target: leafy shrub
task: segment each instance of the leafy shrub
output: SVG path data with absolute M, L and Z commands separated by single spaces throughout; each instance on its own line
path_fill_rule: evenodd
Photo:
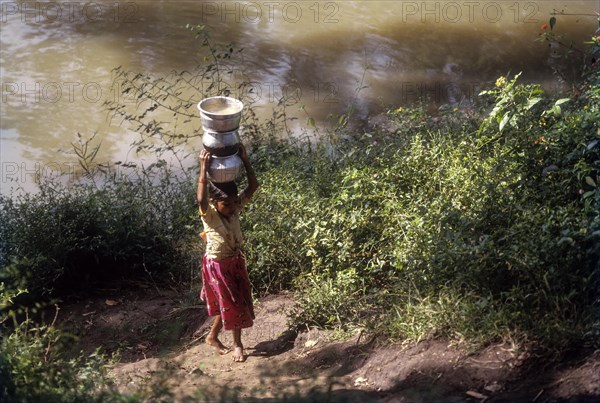
M 365 314 L 369 312 L 370 307 L 365 294 L 366 289 L 364 283 L 364 279 L 357 274 L 356 270 L 349 269 L 336 272 L 334 276 L 324 274 L 308 273 L 297 280 L 297 287 L 302 290 L 298 295 L 298 301 L 301 308 L 292 313 L 292 322 L 316 326 L 336 327 L 343 329 L 360 324 L 365 320 Z
M 19 194 L 16 198 L 0 196 L 0 248 L 3 252 L 0 258 L 1 276 L 9 284 L 29 289 L 32 295 L 52 294 L 56 296 L 73 294 L 97 282 L 137 277 L 150 274 L 160 279 L 189 279 L 183 269 L 192 264 L 197 268 L 193 251 L 197 251 L 197 219 L 193 186 L 186 182 L 175 182 L 172 178 L 165 177 L 153 184 L 150 180 L 115 179 L 99 186 L 87 183 L 69 187 L 54 183 L 42 183 L 40 193 Z
M 561 346 L 581 336 L 592 325 L 598 280 L 598 205 L 595 198 L 598 178 L 598 98 L 592 92 L 574 100 L 550 100 L 536 85 L 520 85 L 515 78 L 485 93 L 492 96 L 491 114 L 477 127 L 471 117 L 443 116 L 419 125 L 411 123 L 423 116 L 406 109 L 389 115 L 412 129 L 388 135 L 380 133 L 351 134 L 330 149 L 322 147 L 305 154 L 306 165 L 299 168 L 285 158 L 267 173 L 270 182 L 275 174 L 278 184 L 292 179 L 297 195 L 286 195 L 285 220 L 290 221 L 286 229 L 303 229 L 291 248 L 295 255 L 311 258 L 301 270 L 302 279 L 297 293 L 304 313 L 295 319 L 326 327 L 360 319 L 360 313 L 338 308 L 342 301 L 355 301 L 350 288 L 340 285 L 338 275 L 352 270 L 361 280 L 362 298 L 377 303 L 391 334 L 400 337 L 421 337 L 425 334 L 442 334 L 485 341 L 513 335 Z M 277 188 L 270 187 L 266 204 L 280 196 Z M 302 201 L 308 191 L 317 197 L 310 205 Z M 327 166 L 327 174 L 315 175 L 315 166 Z M 364 304 L 368 311 L 374 304 Z
M 16 296 L 24 291 L 14 292 L 6 289 L 4 284 L 0 282 L 0 307 L 2 311 L 0 318 L 3 336 L 0 342 L 0 400 L 7 402 L 36 401 L 52 402 L 111 401 L 126 401 L 125 396 L 120 396 L 107 374 L 106 366 L 108 359 L 97 351 L 89 356 L 77 355 L 69 358 L 72 339 L 52 325 L 37 324 L 28 318 L 20 323 L 15 322 L 12 330 L 7 322 L 15 317 L 15 311 L 17 307 L 13 306 L 13 301 Z

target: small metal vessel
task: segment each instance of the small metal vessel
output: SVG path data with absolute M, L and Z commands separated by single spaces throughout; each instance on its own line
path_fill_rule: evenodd
M 237 153 L 239 147 L 240 139 L 238 131 L 222 132 L 218 132 L 204 131 L 202 138 L 202 142 L 205 149 L 212 155 L 218 157 L 223 157 L 232 155 Z
M 197 106 L 200 112 L 201 124 L 205 131 L 218 132 L 228 132 L 237 130 L 240 124 L 242 112 L 244 106 L 242 102 L 234 98 L 221 96 L 202 99 Z
M 216 183 L 230 182 L 236 180 L 242 170 L 243 162 L 237 154 L 236 154 L 224 157 L 219 157 L 213 156 L 210 161 L 207 173 L 208 175 L 208 179 Z

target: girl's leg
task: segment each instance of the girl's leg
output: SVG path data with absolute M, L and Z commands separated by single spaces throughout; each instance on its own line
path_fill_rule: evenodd
M 243 348 L 244 348 L 241 341 L 241 328 L 232 329 L 234 346 L 233 361 L 237 362 L 241 362 L 245 361 L 246 357 L 245 357 Z
M 222 323 L 222 319 L 220 315 L 216 315 L 215 319 L 208 335 L 206 338 L 206 343 L 216 348 L 220 355 L 226 354 L 231 350 L 221 343 L 221 341 L 217 338 L 223 326 Z

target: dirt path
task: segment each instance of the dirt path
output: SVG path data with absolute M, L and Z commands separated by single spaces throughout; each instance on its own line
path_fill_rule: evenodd
M 254 327 L 242 334 L 248 357 L 245 363 L 233 363 L 230 354 L 221 357 L 203 339 L 211 323 L 202 305 L 182 308 L 176 293 L 149 296 L 145 293 L 115 297 L 105 296 L 63 307 L 61 314 L 81 337 L 83 348 L 90 352 L 100 346 L 106 351 L 121 351 L 120 361 L 111 368 L 121 390 L 133 393 L 143 391 L 149 400 L 184 401 L 284 400 L 363 402 L 367 401 L 388 402 L 552 402 L 557 401 L 600 402 L 600 351 L 586 350 L 559 365 L 538 362 L 506 345 L 498 345 L 470 354 L 441 340 L 432 340 L 409 346 L 389 345 L 366 335 L 359 330 L 341 340 L 338 333 L 314 329 L 298 332 L 290 331 L 287 326 L 287 313 L 293 306 L 293 300 L 287 295 L 271 296 L 261 300 L 256 307 L 257 318 Z M 225 332 L 221 341 L 231 346 L 230 332 Z

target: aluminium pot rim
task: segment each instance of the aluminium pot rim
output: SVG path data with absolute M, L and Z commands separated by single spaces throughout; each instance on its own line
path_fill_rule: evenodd
M 202 99 L 198 102 L 197 107 L 200 111 L 201 117 L 203 116 L 213 120 L 222 120 L 235 119 L 242 114 L 244 108 L 244 104 L 240 100 L 236 98 L 225 96 L 215 96 Z M 219 102 L 220 101 L 227 107 L 231 106 L 235 106 L 238 110 L 236 112 L 224 114 L 211 111 L 204 109 L 203 105 L 205 106 L 211 103 Z

